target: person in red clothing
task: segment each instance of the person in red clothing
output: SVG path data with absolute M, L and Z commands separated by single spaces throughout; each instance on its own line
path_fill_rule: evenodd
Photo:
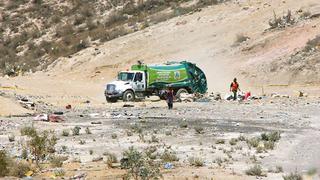
M 240 91 L 239 85 L 236 78 L 234 78 L 234 79 L 230 86 L 230 91 L 233 92 L 233 100 L 236 100 L 237 99 L 237 95 L 238 89 Z

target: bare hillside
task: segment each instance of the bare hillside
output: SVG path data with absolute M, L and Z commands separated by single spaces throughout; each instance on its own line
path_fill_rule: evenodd
M 233 1 L 203 9 L 202 11 L 178 17 L 140 31 L 82 51 L 71 58 L 66 58 L 56 61 L 49 72 L 57 75 L 65 74 L 60 71 L 65 72 L 69 75 L 79 79 L 90 79 L 104 82 L 113 78 L 116 71 L 128 68 L 138 60 L 142 60 L 146 63 L 157 63 L 172 60 L 190 60 L 200 65 L 206 71 L 209 81 L 210 89 L 215 90 L 227 90 L 226 85 L 234 75 L 241 77 L 245 86 L 259 87 L 263 85 L 289 85 L 320 84 L 317 76 L 319 72 L 318 47 L 320 42 L 316 37 L 320 34 L 319 21 L 320 3 L 314 0 L 300 2 L 294 1 L 277 2 L 273 1 Z M 273 21 L 280 21 L 276 25 L 272 26 Z M 290 19 L 286 21 L 290 12 Z
M 16 1 L 6 0 L 0 2 L 0 73 L 14 76 L 28 72 L 45 70 L 49 64 L 61 57 L 69 57 L 73 54 L 93 45 L 103 43 L 119 37 L 128 34 L 141 30 L 151 25 L 164 21 L 173 17 L 188 13 L 210 5 L 219 4 L 221 1 L 213 0 L 202 0 L 196 1 L 190 0 L 158 1 L 152 0 L 138 1 L 134 0 L 126 1 L 107 1 L 99 0 L 95 1 L 83 0 L 18 0 Z

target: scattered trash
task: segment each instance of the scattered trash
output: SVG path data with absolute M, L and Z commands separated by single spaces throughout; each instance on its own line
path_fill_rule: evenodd
M 123 107 L 134 107 L 134 105 L 130 104 L 124 104 Z
M 99 121 L 97 122 L 91 122 L 91 124 L 101 124 L 103 123 Z
M 231 94 L 226 94 L 224 97 L 224 99 L 229 101 L 232 100 L 233 100 L 233 95 Z
M 208 97 L 201 97 L 203 98 L 196 99 L 195 102 L 210 102 L 213 100 Z
M 66 106 L 66 109 L 72 109 L 72 106 L 70 104 Z
M 209 96 L 211 98 L 216 101 L 218 101 L 222 99 L 221 96 L 221 94 L 220 93 L 216 93 L 212 92 Z
M 103 160 L 103 157 L 96 157 L 92 159 L 92 162 L 98 162 Z
M 60 122 L 65 121 L 63 117 L 59 115 L 51 114 L 50 116 L 49 114 L 48 121 L 51 122 Z
M 280 95 L 276 93 L 272 93 L 271 96 L 273 98 L 280 98 Z
M 181 93 L 180 96 L 180 100 L 183 102 L 193 102 L 194 100 L 194 94 L 185 93 Z
M 29 172 L 25 173 L 25 176 L 29 176 L 29 177 L 33 175 L 33 171 L 27 171 Z
M 90 116 L 88 117 L 93 118 L 97 118 L 99 115 L 99 113 L 92 113 L 88 115 Z
M 167 169 L 173 169 L 174 167 L 172 163 L 165 163 L 164 168 Z
M 58 112 L 54 112 L 53 114 L 58 115 L 63 115 L 64 113 L 60 111 L 56 111 Z
M 251 92 L 247 92 L 246 94 L 245 92 L 244 100 L 248 100 L 249 97 L 251 97 Z
M 86 173 L 82 173 L 77 175 L 76 175 L 70 178 L 71 179 L 80 179 L 78 180 L 82 179 L 85 179 L 86 175 L 87 177 Z
M 48 121 L 48 115 L 46 114 L 42 114 L 38 115 L 35 117 L 34 118 L 35 121 Z
M 20 99 L 19 102 L 22 106 L 23 107 L 27 109 L 34 110 L 35 108 L 35 103 L 31 101 L 27 100 L 29 99 L 24 98 L 22 99 Z
M 63 117 L 64 116 L 53 114 L 50 115 L 46 114 L 42 114 L 38 115 L 35 117 L 34 118 L 35 121 L 39 121 L 52 122 L 60 122 L 65 121 Z

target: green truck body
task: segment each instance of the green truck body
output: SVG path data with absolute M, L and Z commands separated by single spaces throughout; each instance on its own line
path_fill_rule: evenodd
M 180 62 L 169 62 L 165 64 L 159 65 L 133 65 L 131 70 L 136 71 L 144 71 L 147 75 L 147 89 L 164 89 L 169 86 L 175 89 L 184 88 L 190 93 L 206 93 L 207 89 L 207 82 L 206 77 L 202 70 L 192 63 L 185 61 Z

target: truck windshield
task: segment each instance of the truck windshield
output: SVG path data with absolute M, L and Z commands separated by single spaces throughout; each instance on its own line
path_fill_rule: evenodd
M 134 77 L 134 73 L 125 72 L 121 72 L 120 74 L 119 72 L 118 79 L 118 80 L 123 81 L 132 81 Z

